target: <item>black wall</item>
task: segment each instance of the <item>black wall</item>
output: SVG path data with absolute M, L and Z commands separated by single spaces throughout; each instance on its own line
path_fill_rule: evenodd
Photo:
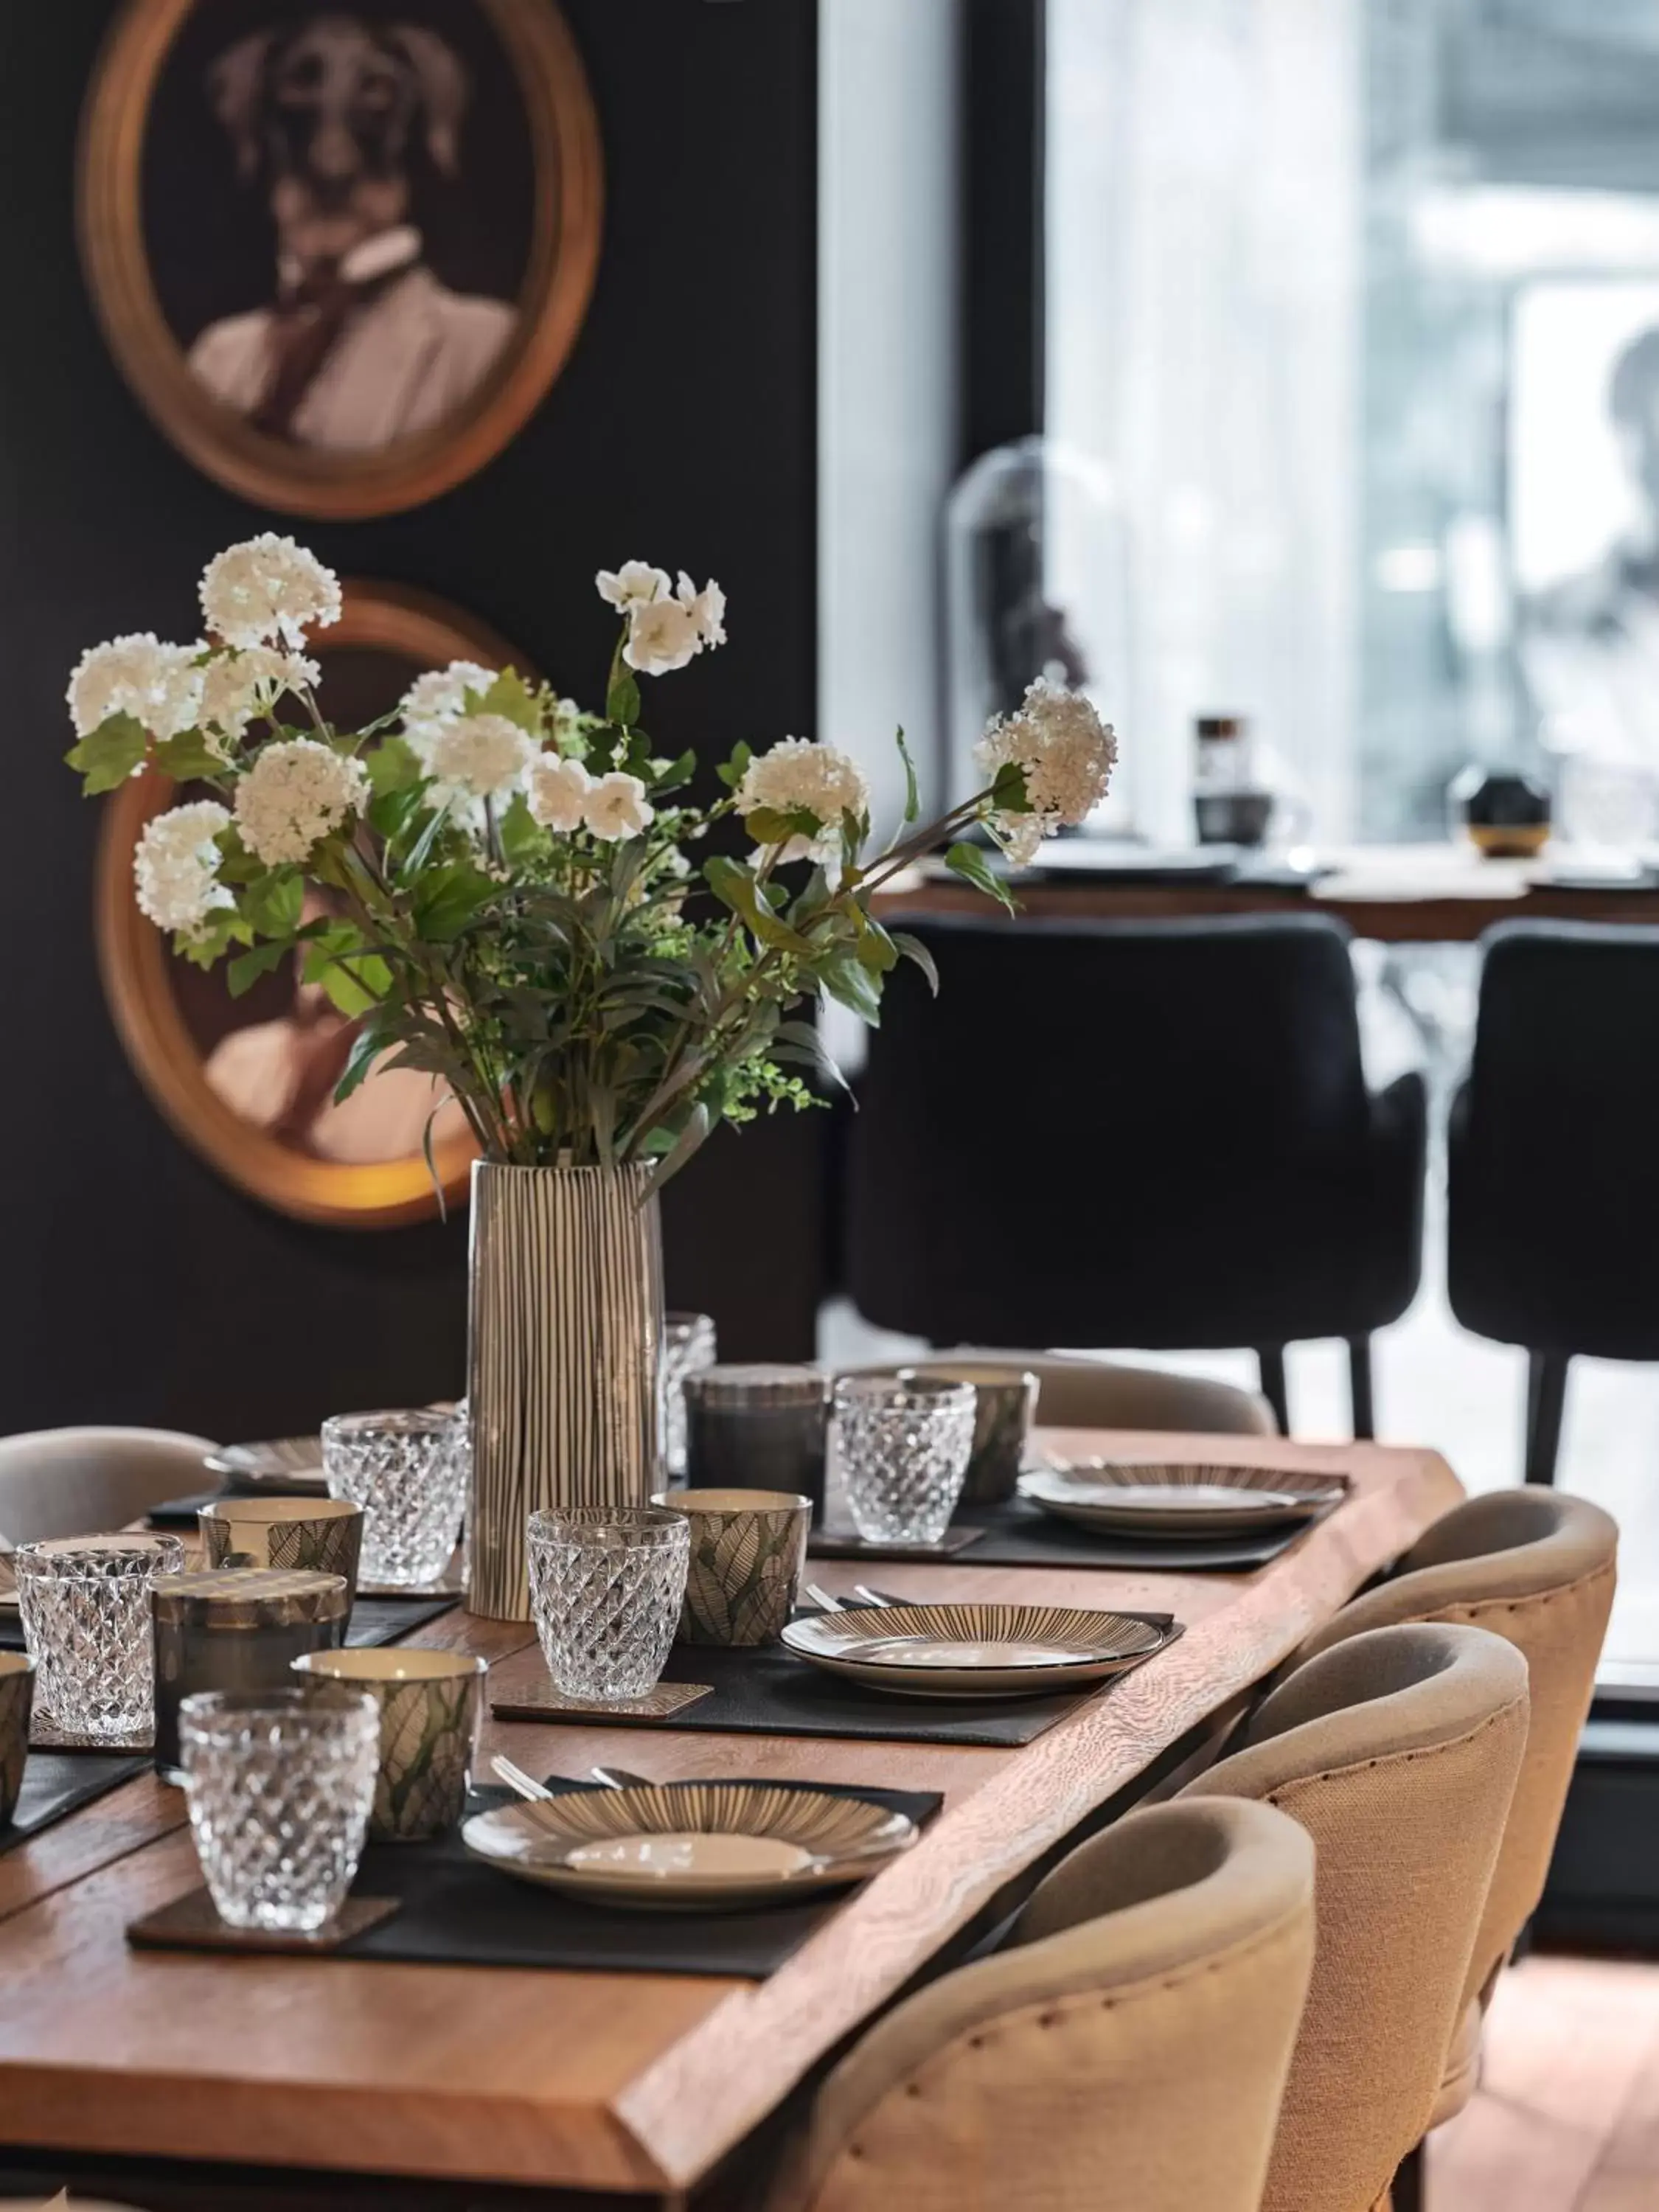
M 719 577 L 731 598 L 731 645 L 652 689 L 650 721 L 670 750 L 811 731 L 813 710 L 815 8 L 811 0 L 567 0 L 600 115 L 608 173 L 603 259 L 589 319 L 564 375 L 517 442 L 471 483 L 421 510 L 362 523 L 326 524 L 268 516 L 198 475 L 148 422 L 107 356 L 84 292 L 73 238 L 73 157 L 79 106 L 112 6 L 101 0 L 43 9 L 16 1 L 0 10 L 0 260 L 7 313 L 0 352 L 0 627 L 9 703 L 0 887 L 4 1064 L 0 1072 L 0 1428 L 100 1419 L 178 1424 L 227 1438 L 288 1432 L 343 1406 L 405 1402 L 459 1388 L 464 1347 L 465 1220 L 390 1232 L 330 1232 L 289 1222 L 238 1194 L 174 1139 L 141 1091 L 111 1028 L 95 972 L 89 911 L 96 813 L 64 765 L 66 675 L 83 646 L 123 630 L 194 635 L 196 576 L 214 550 L 267 526 L 289 529 L 342 572 L 422 586 L 483 617 L 566 689 L 598 693 L 612 634 L 592 574 L 633 556 Z M 825 1115 L 717 1140 L 667 1195 L 669 1298 L 714 1311 L 729 1354 L 785 1356 L 807 1352 L 821 1263 L 818 1172 Z

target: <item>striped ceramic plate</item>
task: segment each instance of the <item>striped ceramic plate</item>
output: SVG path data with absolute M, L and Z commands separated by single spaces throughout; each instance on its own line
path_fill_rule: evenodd
M 784 1785 L 690 1782 L 563 1794 L 473 1816 L 462 1827 L 462 1841 L 472 1854 L 523 1880 L 611 1902 L 673 1909 L 723 1909 L 765 1903 L 864 1880 L 915 1841 L 917 1830 L 908 1816 L 870 1801 Z
M 1297 1470 L 1218 1464 L 1088 1460 L 1030 1469 L 1018 1480 L 1018 1494 L 1044 1510 L 1079 1525 L 1119 1533 L 1200 1537 L 1259 1531 L 1300 1522 L 1342 1496 L 1345 1486 L 1340 1478 Z
M 1046 1693 L 1064 1686 L 1087 1686 L 1108 1679 L 1153 1655 L 1167 1639 L 1167 1632 L 1140 1620 L 1111 1612 L 1068 1607 L 960 1602 L 860 1607 L 805 1618 L 786 1627 L 782 1641 L 795 1655 L 824 1669 L 871 1686 L 903 1695 L 951 1698 Z

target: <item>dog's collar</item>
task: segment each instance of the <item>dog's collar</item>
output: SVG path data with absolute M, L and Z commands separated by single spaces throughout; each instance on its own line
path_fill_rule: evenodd
M 398 225 L 363 240 L 343 257 L 337 271 L 338 280 L 350 285 L 366 285 L 416 262 L 423 251 L 422 234 L 411 225 Z M 298 291 L 305 281 L 306 271 L 290 257 L 282 262 L 278 271 L 284 293 Z

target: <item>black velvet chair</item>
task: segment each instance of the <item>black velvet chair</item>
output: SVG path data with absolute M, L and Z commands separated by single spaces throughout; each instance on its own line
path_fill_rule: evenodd
M 1527 1347 L 1529 1357 L 1525 1479 L 1547 1484 L 1554 1479 L 1569 1363 L 1574 1354 L 1659 1362 L 1659 928 L 1516 921 L 1486 933 L 1472 1071 L 1453 1102 L 1449 1137 L 1449 1295 L 1455 1316 L 1474 1333 Z
M 1419 1284 L 1425 1127 L 1424 1085 L 1413 1073 L 1373 1097 L 1364 1081 L 1346 931 L 1325 916 L 1292 916 L 1158 923 L 932 919 L 906 922 L 934 957 L 943 983 L 937 1002 L 908 962 L 889 979 L 884 1026 L 874 1033 L 848 1139 L 847 1281 L 866 1319 L 933 1342 L 1187 1349 L 1256 1347 L 1264 1390 L 1287 1434 L 1283 1346 L 1292 1340 L 1336 1334 L 1349 1343 L 1355 1434 L 1372 1434 L 1370 1334 L 1405 1311 Z

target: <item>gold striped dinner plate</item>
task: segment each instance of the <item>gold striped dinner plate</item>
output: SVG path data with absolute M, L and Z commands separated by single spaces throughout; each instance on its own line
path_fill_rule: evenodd
M 908 1815 L 871 1801 L 783 1785 L 689 1782 L 568 1793 L 474 1815 L 463 1824 L 462 1840 L 468 1851 L 510 1875 L 598 1901 L 672 1910 L 726 1909 L 771 1904 L 866 1879 L 915 1842 L 918 1829 Z
M 1264 1531 L 1303 1521 L 1344 1494 L 1340 1479 L 1308 1472 L 1223 1464 L 1089 1460 L 1030 1468 L 1018 1479 L 1018 1495 L 1047 1512 L 1080 1526 L 1114 1533 L 1200 1538 Z
M 232 1492 L 287 1494 L 326 1494 L 326 1481 L 323 1468 L 320 1437 L 313 1435 L 231 1445 L 210 1455 L 204 1463 L 210 1473 L 219 1475 Z
M 1062 1687 L 1093 1686 L 1152 1656 L 1168 1638 L 1166 1632 L 1144 1620 L 1108 1611 L 1060 1607 L 959 1602 L 859 1607 L 803 1618 L 785 1628 L 782 1641 L 793 1653 L 814 1665 L 868 1686 L 906 1696 L 956 1699 L 1044 1694 Z

